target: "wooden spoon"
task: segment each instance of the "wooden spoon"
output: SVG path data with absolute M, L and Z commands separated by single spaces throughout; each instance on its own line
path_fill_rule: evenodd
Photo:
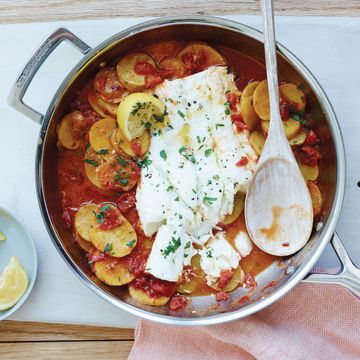
M 306 184 L 300 171 L 284 131 L 279 109 L 279 93 L 277 71 L 276 51 L 272 0 L 262 0 L 262 8 L 264 24 L 266 66 L 270 101 L 270 126 L 266 142 L 255 173 L 248 190 L 245 205 L 245 220 L 250 237 L 257 246 L 267 253 L 279 256 L 284 256 L 292 254 L 301 249 L 309 239 L 312 229 L 313 217 L 312 201 Z

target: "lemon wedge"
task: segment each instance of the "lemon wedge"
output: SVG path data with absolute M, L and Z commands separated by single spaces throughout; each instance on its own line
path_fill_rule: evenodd
M 6 240 L 6 236 L 1 230 L 0 232 L 0 241 L 2 241 Z
M 126 140 L 130 141 L 143 135 L 146 129 L 153 130 L 153 129 L 158 130 L 159 127 L 163 127 L 167 121 L 166 107 L 164 103 L 154 96 L 146 93 L 135 92 L 130 94 L 122 100 L 118 108 L 117 115 L 117 119 L 119 127 Z
M 19 262 L 16 257 L 12 256 L 9 263 L 4 269 L 0 276 L 0 310 L 5 310 L 10 308 L 14 306 L 21 298 L 24 294 L 28 287 L 29 281 L 28 276 L 25 270 Z

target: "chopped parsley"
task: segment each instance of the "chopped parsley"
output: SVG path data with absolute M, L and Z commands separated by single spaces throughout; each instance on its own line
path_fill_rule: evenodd
M 99 224 L 102 224 L 104 219 L 104 212 L 108 211 L 110 210 L 110 206 L 108 205 L 104 205 L 104 207 L 103 205 L 99 211 L 99 213 L 96 213 L 94 210 L 93 213 L 96 218 L 96 219 Z
M 123 186 L 127 186 L 128 184 L 128 179 L 121 179 L 120 181 Z
M 84 159 L 84 163 L 85 162 L 92 166 L 97 167 L 99 165 L 97 161 L 89 159 Z
M 213 250 L 212 248 L 211 248 L 209 248 L 206 253 L 206 257 L 211 258 L 214 256 L 212 254 Z
M 186 146 L 183 146 L 179 148 L 179 153 L 181 154 L 186 151 Z
M 224 127 L 225 125 L 224 124 L 216 123 L 215 126 L 216 130 L 220 127 Z
M 291 115 L 291 118 L 295 120 L 296 121 L 298 121 L 303 125 L 307 127 L 308 125 L 308 123 L 306 119 L 301 116 L 303 114 L 301 113 L 295 113 Z
M 210 148 L 206 150 L 205 151 L 205 156 L 208 157 L 210 156 L 213 151 L 214 150 Z
M 118 156 L 117 158 L 117 162 L 123 167 L 126 167 L 127 163 L 122 157 Z
M 186 249 L 190 248 L 191 244 L 191 243 L 192 242 L 188 241 L 185 246 L 184 249 Z
M 142 103 L 141 102 L 137 102 L 134 106 L 133 104 L 133 109 L 130 114 L 134 116 L 135 115 L 140 111 L 138 110 L 145 109 L 147 104 L 146 102 Z
M 182 116 L 180 117 L 185 118 L 185 115 L 182 111 L 178 110 L 178 112 L 177 112 L 179 116 Z
M 164 250 L 162 248 L 160 251 L 163 256 L 164 256 L 165 260 L 167 256 L 171 253 L 175 253 L 178 248 L 180 247 L 181 243 L 180 237 L 177 238 L 173 237 L 172 238 L 168 245 Z
M 198 194 L 197 193 L 196 189 L 192 189 L 192 191 L 194 194 Z
M 214 202 L 218 199 L 216 198 L 205 196 L 203 199 L 203 201 L 209 203 L 207 204 L 212 205 L 213 203 Z
M 148 121 L 147 121 L 144 123 L 143 124 L 146 129 L 150 129 L 151 127 L 151 123 Z
M 171 185 L 167 188 L 166 192 L 167 191 L 168 192 L 172 190 L 173 190 L 174 187 Z
M 159 115 L 155 114 L 153 116 L 155 120 L 155 122 L 164 122 L 165 116 L 169 115 L 168 114 L 167 109 L 166 111 L 166 107 L 163 113 L 164 114 Z
M 109 150 L 107 149 L 101 149 L 97 151 L 96 150 L 96 154 L 101 155 L 105 155 L 109 154 Z
M 167 155 L 165 150 L 161 150 L 160 153 L 160 157 L 165 160 L 167 159 Z
M 90 144 L 88 142 L 85 147 L 85 150 L 88 150 L 90 148 Z
M 112 249 L 112 244 L 110 243 L 106 243 L 105 248 L 104 246 L 104 251 L 105 253 L 109 253 Z
M 128 241 L 126 245 L 129 247 L 131 247 L 135 244 L 136 240 L 134 239 L 132 240 L 129 241 L 129 243 Z
M 230 114 L 230 110 L 229 105 L 230 107 L 230 102 L 228 101 L 224 103 L 225 107 L 225 114 L 228 115 Z
M 147 156 L 144 160 L 140 160 L 136 161 L 137 164 L 140 168 L 147 167 L 152 163 L 152 159 L 151 161 Z
M 176 196 L 175 201 L 180 201 L 179 197 L 177 197 Z

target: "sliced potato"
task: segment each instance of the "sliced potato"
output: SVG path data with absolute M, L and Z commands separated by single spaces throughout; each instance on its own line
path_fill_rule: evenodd
M 270 104 L 269 97 L 267 80 L 262 80 L 255 89 L 253 93 L 253 103 L 254 109 L 257 114 L 262 120 L 266 120 L 269 121 L 270 119 Z
M 164 103 L 157 98 L 149 94 L 136 92 L 129 95 L 121 102 L 118 108 L 117 121 L 122 133 L 128 141 L 139 137 L 148 129 L 154 130 L 163 128 L 168 122 L 168 118 L 166 114 L 166 107 Z
M 318 186 L 313 182 L 309 181 L 307 184 L 311 196 L 313 208 L 313 213 L 315 217 L 317 215 L 321 212 L 323 200 L 321 192 Z
M 294 84 L 290 83 L 287 83 L 280 85 L 280 92 L 282 97 L 288 102 L 293 105 L 296 111 L 304 111 L 306 104 L 306 98 L 304 93 L 299 87 Z
M 254 92 L 256 88 L 259 84 L 261 82 L 257 81 L 253 81 L 253 82 L 248 83 L 244 89 L 243 90 L 241 94 L 241 101 L 246 98 L 248 97 L 252 97 Z
M 300 145 L 304 143 L 306 139 L 306 133 L 302 132 L 289 140 L 289 144 L 292 146 L 295 146 Z
M 116 145 L 113 144 L 114 148 L 119 147 L 121 152 L 123 152 L 129 156 L 133 158 L 143 157 L 148 152 L 150 145 L 150 135 L 147 130 L 138 138 L 133 139 L 129 142 L 122 133 L 119 127 L 114 134 L 112 138 L 112 142 L 115 142 Z M 135 147 L 137 153 L 133 152 Z
M 97 169 L 97 173 L 100 185 L 103 189 L 128 191 L 136 185 L 139 175 L 139 170 L 135 162 L 131 160 L 125 159 L 120 155 L 112 158 L 108 161 L 100 165 Z
M 135 277 L 135 275 L 129 272 L 127 264 L 123 259 L 121 259 L 110 257 L 104 257 L 106 258 L 99 261 L 94 262 L 94 266 L 93 266 L 95 274 L 99 280 L 110 286 L 120 286 L 131 282 Z
M 184 294 L 189 295 L 197 291 L 199 287 L 204 287 L 204 283 L 206 283 L 205 276 L 205 274 L 202 269 L 200 263 L 201 256 L 197 253 L 196 255 L 192 257 L 191 262 L 192 271 L 188 278 L 188 281 L 183 281 L 178 284 L 177 288 L 177 292 Z
M 287 119 L 289 120 L 283 121 L 284 131 L 285 129 L 285 134 L 288 139 L 290 139 L 297 135 L 300 130 L 301 127 L 300 122 L 295 120 L 291 118 Z M 261 125 L 262 129 L 267 133 L 268 133 L 270 125 L 270 121 L 266 121 L 262 120 Z
M 314 181 L 318 178 L 319 172 L 319 170 L 318 165 L 312 166 L 304 164 L 300 162 L 298 164 L 301 172 L 303 176 L 306 181 Z
M 136 288 L 130 283 L 128 287 L 129 291 L 129 295 L 134 299 L 140 303 L 145 305 L 158 306 L 163 306 L 167 304 L 170 299 L 170 297 L 161 296 L 155 297 L 151 297 L 145 293 L 145 292 L 140 289 Z
M 172 58 L 168 57 L 170 58 L 165 58 L 159 63 L 160 71 L 163 77 L 170 80 L 180 78 L 186 75 L 186 70 L 185 66 L 183 62 L 176 58 Z
M 182 48 L 182 43 L 178 41 L 174 40 L 169 40 L 171 41 L 166 41 L 159 43 L 149 45 L 145 48 L 145 52 L 149 54 L 158 62 L 160 62 L 163 58 L 168 57 L 174 57 L 177 52 Z
M 116 118 L 118 104 L 114 104 L 106 101 L 102 98 L 98 92 L 94 90 L 89 90 L 88 95 L 88 100 L 90 104 L 94 111 L 101 115 L 103 117 L 111 117 Z M 123 94 L 124 97 L 127 93 L 127 92 Z
M 255 111 L 253 105 L 253 100 L 251 96 L 244 98 L 241 99 L 240 108 L 241 114 L 243 118 L 244 123 L 248 126 L 251 131 L 255 126 L 258 123 L 259 119 L 256 112 Z
M 181 50 L 177 53 L 176 58 L 184 62 L 186 67 L 187 66 L 195 64 L 196 66 L 194 70 L 194 68 L 191 70 L 201 71 L 211 66 L 220 65 L 227 65 L 226 59 L 214 48 L 206 44 L 200 43 L 194 43 L 186 46 Z
M 90 203 L 81 206 L 76 213 L 74 222 L 76 231 L 84 240 L 89 241 L 90 241 L 90 230 L 93 226 L 94 210 L 95 212 L 98 210 L 98 206 L 96 204 Z
M 142 90 L 145 86 L 145 75 L 136 73 L 136 65 L 140 63 L 144 63 L 148 64 L 153 67 L 155 72 L 156 68 L 156 64 L 153 58 L 147 54 L 142 52 L 136 52 L 127 55 L 121 59 L 116 68 L 117 74 L 120 84 L 131 91 L 137 91 Z
M 88 253 L 90 251 L 95 249 L 91 242 L 84 239 L 77 233 L 76 232 L 75 237 L 76 242 L 80 247 L 80 248 L 84 250 L 84 251 Z
M 265 138 L 260 132 L 256 131 L 252 132 L 249 138 L 249 142 L 250 144 L 258 155 L 260 156 L 262 152 L 265 142 Z
M 74 117 L 80 116 L 83 117 L 81 112 L 77 111 L 74 112 L 69 114 L 63 117 L 58 127 L 57 131 L 58 139 L 58 143 L 65 148 L 69 150 L 75 150 L 79 148 L 83 143 L 84 141 L 81 139 L 75 138 L 73 134 L 72 124 Z
M 232 223 L 239 217 L 242 212 L 244 208 L 245 197 L 245 193 L 239 192 L 235 194 L 234 201 L 233 212 L 230 214 L 226 215 L 223 221 L 223 223 L 227 225 Z
M 104 161 L 101 155 L 96 154 L 95 150 L 90 146 L 86 151 L 85 154 L 84 162 L 85 172 L 88 178 L 92 184 L 99 188 L 102 188 L 101 184 L 100 184 L 97 172 L 97 167 L 101 165 Z
M 113 148 L 111 142 L 111 136 L 117 127 L 114 119 L 108 117 L 98 121 L 91 126 L 89 133 L 89 141 L 91 146 L 97 154 L 101 155 L 106 161 L 113 157 L 114 153 L 113 152 Z
M 97 74 L 94 80 L 94 87 L 96 91 L 100 94 L 104 101 L 111 103 L 118 103 L 122 100 L 124 92 L 127 91 L 121 85 L 117 77 L 117 74 L 114 68 L 107 67 L 100 70 Z
M 101 229 L 101 225 L 97 217 L 93 213 L 92 220 L 92 227 L 89 232 L 91 242 L 97 249 L 106 253 L 111 256 L 118 258 L 128 255 L 134 248 L 137 242 L 137 235 L 133 227 L 114 205 L 109 204 L 110 208 L 116 212 L 121 221 L 119 226 L 108 230 Z M 99 210 L 97 206 L 96 214 Z
M 236 289 L 239 285 L 243 283 L 245 275 L 239 264 L 239 266 L 235 269 L 233 271 L 233 275 L 231 279 L 225 287 L 224 289 L 219 288 L 218 285 L 218 281 L 214 282 L 209 286 L 218 291 L 221 291 L 230 292 Z

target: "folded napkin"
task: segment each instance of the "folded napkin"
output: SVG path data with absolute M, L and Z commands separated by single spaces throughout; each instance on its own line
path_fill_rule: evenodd
M 182 359 L 200 360 L 257 359 L 327 359 L 360 359 L 360 301 L 347 290 L 339 286 L 334 286 L 302 283 L 274 304 L 258 313 L 228 324 L 203 327 L 183 327 L 163 325 L 139 319 L 135 333 L 135 342 L 129 357 L 130 360 L 173 360 Z

